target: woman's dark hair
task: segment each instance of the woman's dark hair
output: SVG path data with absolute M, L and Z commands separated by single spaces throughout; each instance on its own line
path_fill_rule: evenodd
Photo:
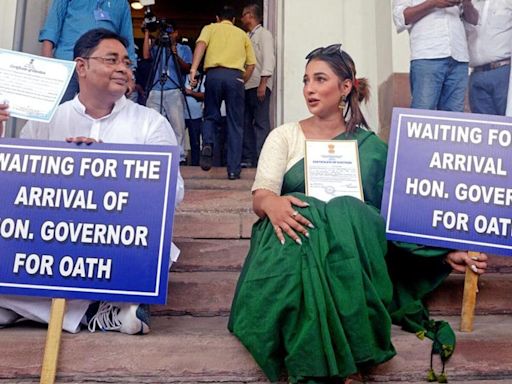
M 74 59 L 78 57 L 89 57 L 92 53 L 103 40 L 108 39 L 113 39 L 119 41 L 126 49 L 128 46 L 127 40 L 116 33 L 107 29 L 99 28 L 90 30 L 82 35 L 76 42 L 73 51 Z
M 354 62 L 348 53 L 341 49 L 341 44 L 336 44 L 323 48 L 319 48 L 312 51 L 306 58 L 308 60 L 306 65 L 315 60 L 325 61 L 341 81 L 348 79 L 352 81 L 352 88 L 346 99 L 346 104 L 343 117 L 346 118 L 350 111 L 350 117 L 347 123 L 347 132 L 354 132 L 357 127 L 361 125 L 369 129 L 369 126 L 361 111 L 360 106 L 362 101 L 367 102 L 370 96 L 369 84 L 367 78 L 356 78 L 356 70 Z

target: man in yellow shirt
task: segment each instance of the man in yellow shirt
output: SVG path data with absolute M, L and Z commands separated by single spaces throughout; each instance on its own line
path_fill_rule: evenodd
M 212 167 L 213 147 L 216 127 L 220 124 L 221 120 L 220 106 L 225 99 L 227 123 L 227 165 L 228 179 L 233 180 L 240 178 L 243 137 L 245 82 L 250 78 L 256 63 L 255 55 L 250 39 L 244 31 L 234 25 L 235 17 L 235 10 L 229 6 L 223 6 L 216 16 L 217 22 L 203 27 L 200 35 L 196 42 L 190 74 L 190 79 L 193 84 L 200 61 L 205 55 L 204 68 L 207 73 L 205 86 L 204 119 L 202 136 L 203 144 L 200 160 L 202 170 L 208 170 Z

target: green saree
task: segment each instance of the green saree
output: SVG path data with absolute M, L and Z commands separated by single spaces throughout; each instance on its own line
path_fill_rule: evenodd
M 361 173 L 365 202 L 351 197 L 337 197 L 326 203 L 305 195 L 303 160 L 295 164 L 285 175 L 281 194 L 292 194 L 309 203 L 308 208 L 298 208 L 299 212 L 313 222 L 316 228 L 309 230 L 310 238 L 302 237 L 302 247 L 287 237 L 285 245 L 279 243 L 269 219 L 262 219 L 253 225 L 250 249 L 240 276 L 232 306 L 228 329 L 243 342 L 270 381 L 278 381 L 285 368 L 290 382 L 322 382 L 344 378 L 367 367 L 379 364 L 392 358 L 396 354 L 391 341 L 391 321 L 404 325 L 405 329 L 434 337 L 426 310 L 420 300 L 441 282 L 450 270 L 440 262 L 446 251 L 403 244 L 387 244 L 384 221 L 379 212 L 386 164 L 387 146 L 371 132 L 359 128 L 355 133 L 339 135 L 336 140 L 358 140 Z

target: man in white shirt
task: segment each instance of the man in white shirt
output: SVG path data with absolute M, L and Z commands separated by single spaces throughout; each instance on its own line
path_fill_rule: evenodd
M 241 20 L 247 32 L 250 39 L 254 50 L 257 62 L 254 71 L 245 85 L 244 139 L 243 140 L 242 167 L 249 167 L 256 166 L 263 144 L 270 130 L 270 121 L 269 110 L 272 87 L 272 76 L 274 71 L 275 65 L 274 42 L 272 34 L 262 26 L 262 14 L 261 7 L 256 4 L 249 4 L 243 10 Z
M 127 100 L 124 95 L 127 89 L 129 79 L 132 75 L 131 63 L 128 57 L 126 40 L 115 33 L 105 29 L 93 29 L 81 36 L 75 44 L 74 57 L 81 92 L 72 100 L 60 105 L 51 121 L 47 123 L 29 121 L 22 129 L 20 137 L 30 139 L 55 140 L 89 144 L 96 142 L 132 144 L 177 145 L 177 141 L 169 122 L 157 112 Z M 63 323 L 63 330 L 74 333 L 79 331 L 81 324 L 87 324 L 90 331 L 97 329 L 117 331 L 129 334 L 144 334 L 149 332 L 149 309 L 147 305 L 124 303 L 93 302 L 86 300 L 67 300 L 66 311 Z M 15 322 L 21 317 L 44 323 L 49 322 L 51 299 L 30 297 L 0 295 L 0 327 Z M 183 199 L 184 187 L 182 176 L 178 175 L 176 195 L 176 205 Z M 172 246 L 171 259 L 176 260 L 177 248 Z M 8 115 L 2 112 L 0 119 L 6 119 Z M 5 111 L 2 105 L 0 110 Z
M 469 52 L 469 65 L 472 70 L 469 81 L 469 101 L 472 112 L 496 115 L 505 115 L 507 104 L 507 97 L 511 64 L 512 24 L 512 0 L 474 0 L 474 5 L 479 14 L 478 23 L 474 25 L 465 22 Z
M 470 0 L 393 0 L 393 17 L 398 33 L 408 29 L 410 36 L 411 59 L 410 68 L 410 79 L 412 98 L 411 107 L 435 110 L 464 111 L 464 98 L 467 85 L 468 73 L 468 51 L 464 27 L 461 18 L 473 23 L 474 9 Z

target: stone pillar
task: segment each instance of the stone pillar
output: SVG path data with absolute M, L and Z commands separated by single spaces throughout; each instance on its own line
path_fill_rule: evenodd
M 2 0 L 2 11 L 0 14 L 0 48 L 8 49 L 12 49 L 13 45 L 14 37 L 14 29 L 16 17 L 16 10 L 17 0 Z
M 371 128 L 379 132 L 380 121 L 379 116 L 379 86 L 392 72 L 391 23 L 390 3 L 379 0 L 364 1 L 356 0 L 314 0 L 282 0 L 277 10 L 278 28 L 278 47 L 278 107 L 277 115 L 281 122 L 299 120 L 309 115 L 302 94 L 302 78 L 304 71 L 306 53 L 315 48 L 340 42 L 354 59 L 358 72 L 358 77 L 365 77 L 369 79 L 373 92 L 372 98 L 364 111 Z

